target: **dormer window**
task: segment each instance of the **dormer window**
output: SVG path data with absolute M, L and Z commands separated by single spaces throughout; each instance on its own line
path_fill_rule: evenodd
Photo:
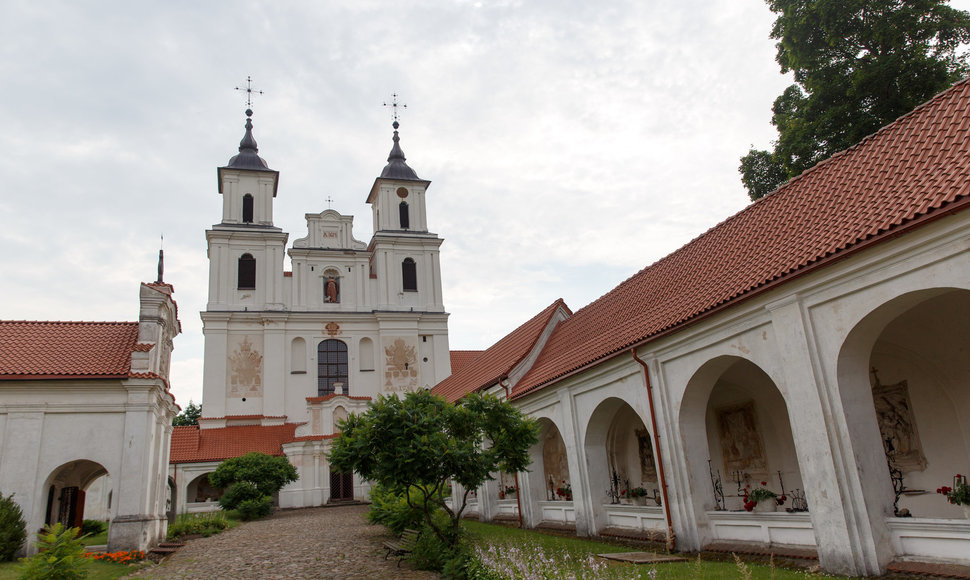
M 245 194 L 243 197 L 242 220 L 243 223 L 253 223 L 254 219 L 254 200 L 252 194 Z
M 242 290 L 251 290 L 255 289 L 256 281 L 256 260 L 252 255 L 247 253 L 242 255 L 238 261 L 238 274 L 237 289 Z
M 400 223 L 401 229 L 409 229 L 409 208 L 406 202 L 402 201 L 399 205 L 399 209 Z
M 406 258 L 402 264 L 402 271 L 403 291 L 418 291 L 417 285 L 416 264 L 412 258 Z

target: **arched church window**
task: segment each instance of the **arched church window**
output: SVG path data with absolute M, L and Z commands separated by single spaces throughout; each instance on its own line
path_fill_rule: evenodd
M 324 396 L 335 393 L 337 385 L 341 387 L 343 394 L 348 394 L 348 355 L 347 346 L 344 342 L 334 339 L 328 339 L 319 343 L 317 356 L 318 370 L 318 396 Z
M 323 285 L 323 299 L 325 303 L 340 303 L 340 284 L 339 271 L 332 269 L 328 269 L 324 272 Z
M 239 258 L 238 265 L 238 277 L 237 288 L 241 290 L 250 289 L 255 289 L 256 275 L 256 261 L 254 257 L 248 253 L 243 255 Z
M 409 229 L 409 207 L 406 202 L 402 201 L 399 206 L 400 225 L 402 229 Z
M 254 219 L 254 200 L 252 194 L 245 194 L 243 197 L 242 220 L 243 223 L 253 223 Z
M 405 258 L 402 264 L 402 269 L 403 291 L 417 291 L 417 283 L 416 262 L 411 258 Z

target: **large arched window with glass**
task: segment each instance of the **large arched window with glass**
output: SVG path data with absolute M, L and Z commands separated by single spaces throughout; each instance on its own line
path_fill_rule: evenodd
M 243 197 L 242 220 L 243 223 L 253 223 L 254 219 L 254 197 L 250 194 L 245 194 Z
M 402 271 L 403 291 L 417 291 L 417 283 L 416 262 L 411 258 L 405 258 L 402 264 Z
M 328 339 L 319 343 L 317 356 L 318 366 L 318 396 L 323 396 L 334 394 L 338 385 L 342 388 L 342 394 L 348 394 L 348 356 L 347 345 L 340 340 Z
M 256 281 L 256 260 L 252 255 L 247 253 L 242 255 L 239 259 L 238 264 L 238 271 L 237 288 L 241 290 L 248 290 L 255 289 Z

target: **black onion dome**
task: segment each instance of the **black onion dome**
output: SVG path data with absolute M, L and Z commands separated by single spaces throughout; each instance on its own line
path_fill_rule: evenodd
M 246 130 L 245 134 L 239 145 L 239 153 L 230 159 L 227 167 L 238 169 L 261 170 L 271 170 L 264 159 L 257 155 L 258 149 L 257 144 L 252 133 L 253 125 L 251 117 L 253 113 L 251 109 L 246 109 L 247 118 L 245 126 Z
M 420 180 L 415 171 L 407 165 L 405 155 L 399 144 L 400 140 L 398 130 L 399 124 L 396 120 L 393 124 L 394 129 L 393 138 L 393 146 L 388 158 L 388 163 L 383 169 L 380 176 L 382 178 L 410 180 Z

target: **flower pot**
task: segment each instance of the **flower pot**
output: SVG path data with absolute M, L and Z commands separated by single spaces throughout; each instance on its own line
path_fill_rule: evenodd
M 646 504 L 646 500 L 647 498 L 643 496 L 639 496 L 641 497 L 637 497 L 634 499 L 635 505 L 640 506 L 645 506 Z
M 777 502 L 774 498 L 770 498 L 763 500 L 759 501 L 754 508 L 753 511 L 757 513 L 761 513 L 776 512 Z
M 964 505 L 960 506 L 962 507 L 964 515 L 965 518 L 970 519 L 970 505 Z

